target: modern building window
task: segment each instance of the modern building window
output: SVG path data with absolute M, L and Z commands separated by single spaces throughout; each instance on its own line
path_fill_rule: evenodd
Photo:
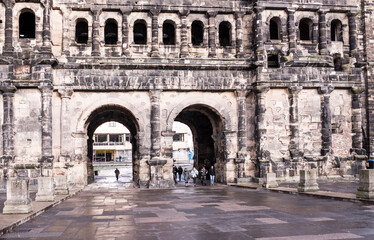
M 125 134 L 125 140 L 126 142 L 130 142 L 130 134 Z
M 337 19 L 336 19 L 331 22 L 331 41 L 343 41 L 343 38 L 342 25 L 341 21 Z
M 204 26 L 202 22 L 197 20 L 195 21 L 193 21 L 191 28 L 191 39 L 193 46 L 201 46 L 203 45 L 204 33 Z
M 279 62 L 279 58 L 277 54 L 269 54 L 268 57 L 268 68 L 279 68 L 280 66 Z
M 21 13 L 21 14 L 19 18 L 19 38 L 35 38 L 35 16 L 33 12 L 28 11 Z
M 175 37 L 175 28 L 173 23 L 168 21 L 165 21 L 163 25 L 163 43 L 166 45 L 174 45 L 176 44 Z
M 179 134 L 175 134 L 173 137 L 173 141 L 176 142 L 183 142 L 184 140 L 184 134 L 182 133 L 177 133 Z
M 281 22 L 279 18 L 280 17 L 273 17 L 270 21 L 269 27 L 270 33 L 270 39 L 273 40 L 280 40 L 280 36 Z
M 117 44 L 118 38 L 118 27 L 117 23 L 114 19 L 110 19 L 106 22 L 104 31 L 105 33 L 105 44 Z
M 146 44 L 147 42 L 147 29 L 146 22 L 143 20 L 137 20 L 134 25 L 133 31 L 134 39 L 134 43 L 137 44 Z
M 75 35 L 75 39 L 77 43 L 83 44 L 87 44 L 88 40 L 88 24 L 86 20 L 84 19 L 78 19 L 76 24 Z
M 312 20 L 307 18 L 304 18 L 300 20 L 299 26 L 300 40 L 312 40 L 312 24 Z
M 221 22 L 219 26 L 219 38 L 220 46 L 224 47 L 229 46 L 231 46 L 231 25 L 229 22 L 225 21 L 223 22 Z

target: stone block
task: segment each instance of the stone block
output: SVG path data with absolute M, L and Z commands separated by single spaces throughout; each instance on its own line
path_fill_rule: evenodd
M 318 184 L 317 181 L 317 173 L 316 169 L 312 169 L 310 170 L 300 170 L 300 181 L 298 187 L 298 192 L 314 192 L 319 190 Z
M 38 180 L 38 192 L 37 192 L 35 201 L 46 202 L 53 202 L 55 199 L 55 193 L 53 179 L 52 177 L 39 177 Z
M 54 177 L 55 187 L 55 194 L 58 195 L 68 195 L 69 193 L 68 187 L 67 184 L 67 179 L 66 175 L 57 175 Z
M 7 199 L 4 204 L 3 213 L 6 214 L 24 214 L 32 212 L 32 208 L 31 201 L 29 194 L 29 180 L 21 180 L 15 179 L 17 180 L 8 180 L 7 183 Z
M 374 169 L 367 169 L 365 170 L 360 170 L 359 173 L 359 186 L 356 194 L 357 198 L 372 199 L 374 199 Z
M 274 173 L 265 173 L 264 176 L 264 180 L 263 187 L 266 188 L 274 188 L 278 187 L 278 183 L 276 181 L 276 174 Z

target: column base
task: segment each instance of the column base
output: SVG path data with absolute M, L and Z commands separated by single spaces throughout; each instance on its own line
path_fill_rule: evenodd
M 65 175 L 58 175 L 54 178 L 56 186 L 54 190 L 56 195 L 68 195 L 69 193 L 69 191 L 67 185 L 67 180 Z
M 278 187 L 278 183 L 276 181 L 276 174 L 274 173 L 266 173 L 264 177 L 264 181 L 263 186 L 265 188 L 276 188 Z
M 27 180 L 8 180 L 7 185 L 7 199 L 4 204 L 3 213 L 6 214 L 21 214 L 33 212 L 32 211 L 31 199 L 29 197 L 29 181 Z
M 53 181 L 52 177 L 39 177 L 38 180 L 38 192 L 37 192 L 35 201 L 42 202 L 52 202 L 55 200 L 55 196 L 54 191 Z
M 374 199 L 374 170 L 372 169 L 367 169 L 365 170 L 360 170 L 359 175 L 360 180 L 358 189 L 356 195 L 357 198 L 372 199 Z
M 250 177 L 241 177 L 239 178 L 235 178 L 235 183 L 240 184 L 247 184 L 251 182 L 252 180 L 252 178 Z
M 26 214 L 32 212 L 32 210 L 31 199 L 30 202 L 25 204 L 13 202 L 6 202 L 4 203 L 3 214 Z

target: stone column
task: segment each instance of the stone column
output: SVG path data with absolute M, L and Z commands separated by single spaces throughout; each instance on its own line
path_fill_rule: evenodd
M 67 179 L 66 175 L 57 175 L 54 177 L 55 187 L 55 194 L 58 195 L 67 195 L 69 194 L 69 190 L 67 184 Z
M 317 13 L 319 13 L 319 51 L 320 55 L 326 55 L 328 54 L 327 45 L 327 35 L 326 16 L 326 10 L 321 10 Z
M 256 20 L 255 39 L 255 49 L 257 65 L 259 66 L 263 66 L 264 65 L 265 57 L 264 43 L 263 28 L 264 30 L 262 18 L 263 9 L 264 8 L 256 6 L 258 7 L 255 7 L 256 16 Z
M 2 85 L 1 90 L 3 93 L 3 112 L 4 110 L 2 130 L 3 130 L 3 160 L 6 166 L 13 158 L 14 156 L 14 134 L 15 136 L 14 127 L 14 108 L 13 104 L 14 100 L 14 95 L 16 91 L 16 87 L 12 86 L 14 85 L 11 85 L 7 86 L 3 86 Z
M 236 92 L 238 104 L 238 152 L 236 160 L 235 159 L 238 170 L 238 173 L 237 178 L 244 178 L 246 177 L 245 170 L 245 162 L 248 157 L 247 148 L 247 130 L 246 105 L 246 101 L 247 91 L 243 90 L 237 90 Z
M 365 169 L 367 170 L 360 170 L 359 175 L 359 186 L 356 195 L 357 198 L 372 199 L 374 199 L 374 170 L 370 169 Z
M 63 31 L 62 38 L 63 36 L 62 47 L 62 53 L 67 56 L 71 55 L 70 54 L 70 43 L 71 39 L 69 35 L 70 27 L 70 21 L 69 17 L 71 13 L 71 9 L 62 8 L 63 16 Z M 75 36 L 74 39 L 71 41 L 75 41 Z M 75 26 L 74 27 L 75 29 Z
M 51 51 L 51 42 L 50 23 L 50 1 L 45 1 L 44 5 L 43 16 L 43 30 L 42 34 L 43 38 L 43 42 L 42 49 L 46 51 Z
M 351 57 L 357 58 L 357 34 L 356 17 L 357 13 L 353 12 L 349 12 L 351 13 L 348 13 L 348 19 L 349 31 L 349 35 L 350 53 Z
M 217 13 L 218 12 L 209 12 L 207 13 L 208 19 L 209 29 L 208 38 L 209 52 L 208 56 L 211 58 L 215 58 L 216 56 L 216 25 L 215 20 Z
M 312 169 L 310 170 L 300 170 L 300 181 L 298 187 L 298 192 L 314 192 L 319 190 L 318 184 L 317 181 L 317 173 L 316 169 Z
M 289 54 L 292 55 L 296 53 L 297 35 L 296 36 L 295 19 L 295 15 L 294 15 L 296 10 L 293 8 L 288 8 L 287 10 L 288 14 L 288 18 L 287 25 L 288 29 L 289 47 Z
M 52 85 L 48 84 L 40 87 L 42 98 L 41 124 L 42 136 L 42 149 L 41 168 L 42 166 L 41 173 L 42 176 L 51 176 L 51 172 L 48 171 L 52 169 L 53 158 L 52 151 L 52 97 L 53 89 Z
M 131 10 L 125 9 L 120 10 L 122 11 L 122 56 L 129 56 L 130 54 L 128 49 L 129 45 L 129 35 L 128 16 Z
M 61 138 L 60 143 L 61 145 L 59 162 L 67 161 L 71 161 L 70 160 L 71 132 L 70 125 L 70 118 L 69 105 L 70 99 L 73 93 L 73 89 L 62 89 L 58 91 L 61 97 L 61 115 L 60 124 L 61 122 L 60 129 L 60 136 Z
M 296 162 L 297 162 L 302 155 L 299 144 L 300 138 L 299 132 L 298 103 L 298 95 L 299 93 L 302 89 L 302 87 L 290 87 L 288 88 L 289 94 L 289 100 L 290 106 L 289 110 L 290 132 L 290 138 L 289 149 L 291 160 L 291 161 Z M 289 175 L 294 175 L 297 173 L 292 173 Z M 291 169 L 295 172 L 296 169 Z M 293 165 L 292 168 L 294 168 Z
M 32 208 L 31 201 L 29 194 L 29 180 L 25 179 L 20 180 L 18 179 L 11 179 L 7 181 L 7 199 L 4 203 L 3 213 L 6 214 L 26 214 L 32 212 Z
M 330 93 L 335 89 L 331 86 L 326 86 L 324 87 L 319 88 L 319 92 L 321 95 L 321 111 L 322 133 L 322 144 L 321 155 L 324 156 L 329 153 L 331 152 L 332 142 L 331 118 L 330 99 Z
M 53 178 L 51 177 L 39 177 L 38 180 L 38 191 L 36 195 L 35 201 L 46 202 L 52 202 L 55 200 L 55 196 Z
M 157 57 L 161 56 L 159 55 L 158 30 L 158 16 L 160 12 L 160 10 L 158 9 L 154 9 L 150 11 L 150 13 L 152 20 L 152 41 L 151 52 L 150 56 L 153 57 Z
M 244 56 L 243 37 L 243 16 L 246 14 L 242 12 L 237 12 L 236 14 L 235 12 L 236 26 L 236 58 L 243 58 Z
M 100 42 L 99 27 L 100 29 L 99 17 L 101 13 L 101 10 L 99 9 L 93 9 L 92 12 L 93 16 L 92 33 L 92 56 L 100 56 Z
M 188 53 L 188 38 L 187 17 L 189 15 L 189 11 L 188 10 L 184 10 L 179 12 L 181 19 L 181 43 L 180 54 L 180 58 L 187 58 L 189 54 Z
M 13 46 L 13 11 L 14 1 L 5 1 L 6 5 L 5 14 L 5 40 L 3 50 L 3 54 L 9 54 L 9 55 L 13 54 L 14 47 Z
M 364 149 L 363 148 L 363 143 L 362 122 L 362 112 L 361 108 L 360 95 L 364 90 L 364 88 L 352 88 L 352 141 L 352 152 L 356 152 L 359 155 L 366 155 L 366 153 Z
M 255 124 L 256 130 L 255 134 L 256 138 L 256 152 L 259 166 L 258 167 L 259 173 L 258 177 L 262 178 L 265 173 L 269 172 L 270 162 L 265 153 L 263 149 L 264 142 L 266 141 L 266 136 L 267 128 L 265 120 L 266 106 L 265 101 L 266 93 L 271 89 L 267 86 L 257 86 L 254 90 L 256 94 L 256 115 Z

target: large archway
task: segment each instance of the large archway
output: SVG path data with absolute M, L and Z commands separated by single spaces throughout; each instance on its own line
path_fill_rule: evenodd
M 223 155 L 224 149 L 222 140 L 224 139 L 223 132 L 223 122 L 222 118 L 218 112 L 208 106 L 197 104 L 184 108 L 177 116 L 174 120 L 186 124 L 191 129 L 193 137 L 194 159 L 194 165 L 197 169 L 201 169 L 202 166 L 208 167 L 214 166 L 216 170 L 217 181 L 224 182 L 224 170 Z
M 94 134 L 96 129 L 104 123 L 109 122 L 117 122 L 125 126 L 129 131 L 131 136 L 130 140 L 132 147 L 132 161 L 133 181 L 138 183 L 139 177 L 139 160 L 140 162 L 139 153 L 138 138 L 139 126 L 137 121 L 133 114 L 127 109 L 117 105 L 107 105 L 98 108 L 92 112 L 85 122 L 85 127 L 87 135 L 87 158 L 88 156 L 87 169 L 88 183 L 92 183 L 94 181 L 93 160 L 93 152 Z

